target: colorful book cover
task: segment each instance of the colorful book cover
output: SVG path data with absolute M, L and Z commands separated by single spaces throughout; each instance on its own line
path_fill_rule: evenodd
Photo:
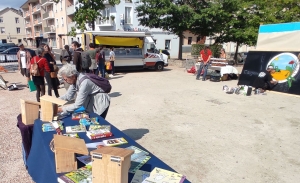
M 77 138 L 80 138 L 78 134 L 76 133 L 72 134 L 62 134 L 65 136 Z
M 103 142 L 105 145 L 106 146 L 115 146 L 124 144 L 128 143 L 123 137 L 121 138 L 117 138 L 105 140 L 103 140 Z
M 111 126 L 109 125 L 101 125 L 93 124 L 89 126 L 89 130 L 91 131 L 92 130 L 96 130 L 101 129 L 111 131 Z
M 86 127 L 83 125 L 77 125 L 73 126 L 67 126 L 66 129 L 66 133 L 73 133 L 86 132 Z
M 89 114 L 84 112 L 80 112 L 82 113 L 73 113 L 72 116 L 72 120 L 79 120 L 83 118 L 89 118 Z
M 86 134 L 89 138 L 93 140 L 96 139 L 108 137 L 111 137 L 112 135 L 112 133 L 106 129 L 99 129 L 95 130 L 91 130 L 86 132 Z
M 133 178 L 130 183 L 139 183 L 143 182 L 146 178 L 150 176 L 150 172 L 139 170 L 137 170 L 136 173 L 135 173 Z
M 51 122 L 49 123 L 44 123 L 42 126 L 42 131 L 45 132 L 56 131 L 56 129 Z M 57 121 L 57 123 L 59 126 L 62 131 L 64 129 L 63 125 L 63 121 Z
M 149 153 L 135 146 L 130 146 L 125 149 L 129 149 L 134 150 L 134 154 L 131 155 L 131 166 L 129 170 L 130 173 L 134 173 L 144 165 L 151 157 L 146 155 L 149 155 Z
M 58 182 L 61 183 L 87 183 L 87 182 L 91 183 L 92 181 L 92 167 L 91 165 L 87 165 L 74 171 L 72 171 L 66 174 L 59 177 L 58 178 Z
M 149 177 L 145 179 L 142 183 L 166 183 L 164 182 L 171 183 L 181 183 L 185 180 L 185 176 L 182 175 L 175 172 L 173 172 L 163 169 L 155 167 L 151 172 Z
M 134 150 L 134 154 L 131 155 L 131 160 L 137 159 L 136 158 L 141 156 L 145 156 L 149 155 L 149 152 L 147 152 L 135 146 L 130 146 L 125 149 L 127 149 Z
M 96 117 L 92 118 L 83 118 L 79 120 L 79 123 L 82 125 L 88 126 L 91 125 L 99 125 L 98 118 L 99 117 Z

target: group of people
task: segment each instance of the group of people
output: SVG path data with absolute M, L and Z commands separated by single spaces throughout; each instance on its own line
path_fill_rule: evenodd
M 102 46 L 97 50 L 92 42 L 89 46 L 90 47 L 87 53 L 90 56 L 92 63 L 89 69 L 82 68 L 82 56 L 83 50 L 78 42 L 74 41 L 72 43 L 73 55 L 70 51 L 68 46 L 63 47 L 65 48 L 61 55 L 61 59 L 63 66 L 59 70 L 56 64 L 55 57 L 47 44 L 44 44 L 38 48 L 35 55 L 33 55 L 26 50 L 23 44 L 19 44 L 20 50 L 17 55 L 19 65 L 19 69 L 23 75 L 27 77 L 27 81 L 32 80 L 37 89 L 36 96 L 38 102 L 40 102 L 40 96 L 45 95 L 45 78 L 48 85 L 48 95 L 52 96 L 52 91 L 53 89 L 56 97 L 70 102 L 75 96 L 75 102 L 72 104 L 58 108 L 58 112 L 72 112 L 83 106 L 87 112 L 93 112 L 105 118 L 107 114 L 110 104 L 110 98 L 107 92 L 106 94 L 103 89 L 95 83 L 88 77 L 86 77 L 86 73 L 92 73 L 98 75 L 100 71 L 102 77 L 105 78 L 105 53 Z M 67 91 L 65 95 L 59 97 L 58 88 L 60 83 L 56 75 L 60 75 L 63 79 Z M 112 66 L 115 58 L 115 55 L 111 47 L 110 56 L 110 62 Z M 33 66 L 37 66 L 38 74 L 35 71 Z M 112 69 L 112 74 L 114 74 L 114 69 Z

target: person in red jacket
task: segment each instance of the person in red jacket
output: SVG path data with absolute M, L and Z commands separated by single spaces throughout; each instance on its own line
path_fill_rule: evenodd
M 45 94 L 45 84 L 44 77 L 45 73 L 44 71 L 50 72 L 50 69 L 48 63 L 46 59 L 42 57 L 42 54 L 44 50 L 42 48 L 38 48 L 36 52 L 37 56 L 33 57 L 30 61 L 31 65 L 35 63 L 36 62 L 38 66 L 39 72 L 40 73 L 39 76 L 32 76 L 33 83 L 35 84 L 37 90 L 36 95 L 37 101 L 40 102 L 40 96 L 46 95 Z
M 210 51 L 209 46 L 205 46 L 205 48 L 204 49 L 200 51 L 200 62 L 201 62 L 199 70 L 198 69 L 196 79 L 199 80 L 202 70 L 203 69 L 204 69 L 203 78 L 202 76 L 202 81 L 205 81 L 206 79 L 207 71 L 209 64 L 212 54 L 211 49 Z

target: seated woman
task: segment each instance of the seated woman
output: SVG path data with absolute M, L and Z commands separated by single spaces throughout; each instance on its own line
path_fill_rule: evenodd
M 101 88 L 94 83 L 88 78 L 81 80 L 84 76 L 84 74 L 77 72 L 75 65 L 70 64 L 66 64 L 59 70 L 59 74 L 70 86 L 66 94 L 59 98 L 68 101 L 72 100 L 77 92 L 77 97 L 76 95 L 75 103 L 70 105 L 58 108 L 58 112 L 72 112 L 81 107 L 82 105 L 88 113 L 93 112 L 99 115 L 105 119 L 110 105 L 110 98 L 108 94 L 104 92 Z
M 268 69 L 265 71 L 260 72 L 258 76 L 254 82 L 252 86 L 256 89 L 260 89 L 260 93 L 262 93 L 266 90 L 272 90 L 278 82 L 273 80 L 272 76 L 271 74 L 275 72 L 274 66 L 270 65 L 266 68 Z

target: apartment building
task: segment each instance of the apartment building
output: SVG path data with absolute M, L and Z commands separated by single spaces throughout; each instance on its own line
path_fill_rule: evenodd
M 22 11 L 17 10 L 13 8 L 6 8 L 0 11 L 0 42 L 5 43 L 13 43 L 17 44 L 23 42 L 23 40 L 25 37 L 24 21 L 22 13 Z
M 21 7 L 24 13 L 23 14 L 24 19 L 25 35 L 26 38 L 25 41 L 29 47 L 39 47 L 39 45 L 43 42 L 47 42 L 47 39 L 44 39 L 43 25 L 42 18 L 42 8 L 40 4 L 40 0 L 27 0 Z

